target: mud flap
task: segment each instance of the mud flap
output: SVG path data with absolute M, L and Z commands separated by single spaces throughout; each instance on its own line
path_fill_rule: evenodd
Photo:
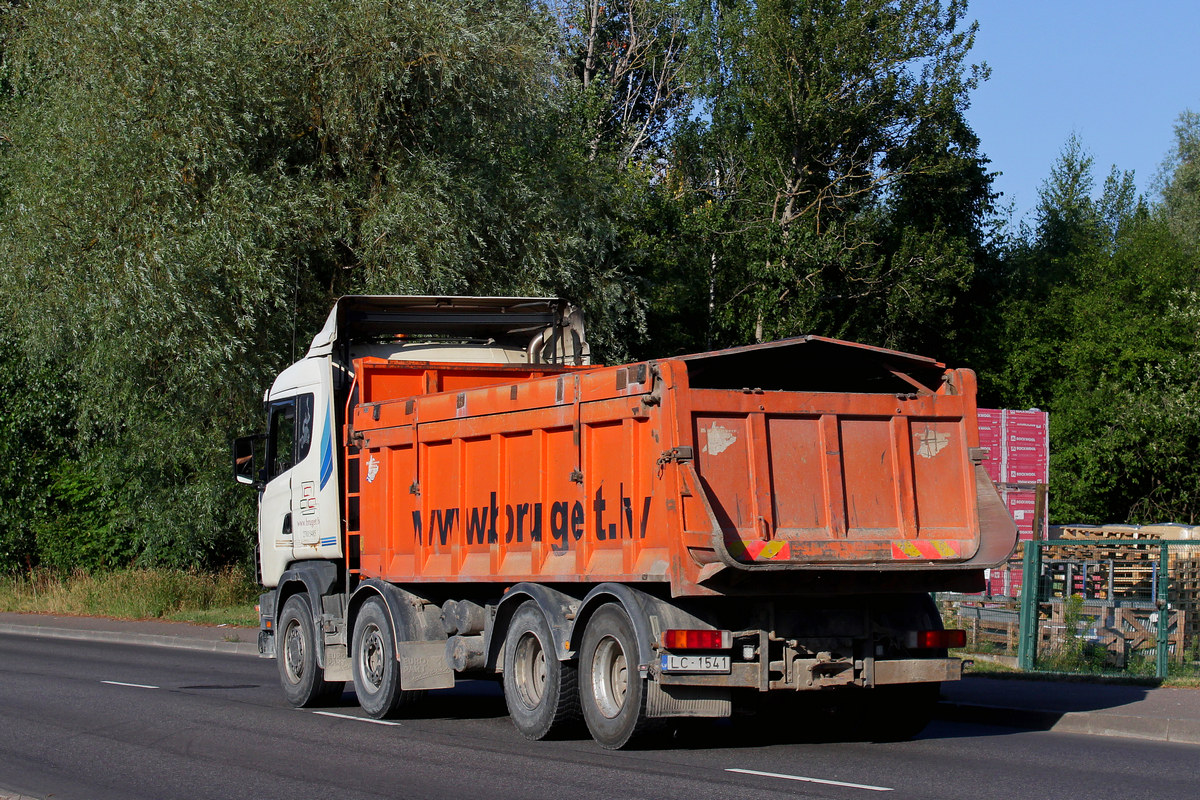
M 1004 563 L 1015 550 L 1018 539 L 1017 527 L 1002 498 L 981 464 L 975 464 L 977 508 L 980 528 L 981 546 L 972 558 L 963 564 L 982 567 L 994 567 Z
M 454 673 L 446 658 L 446 644 L 444 640 L 436 641 L 410 641 L 397 643 L 397 657 L 400 663 L 401 689 L 405 691 L 453 688 L 455 684 Z
M 343 644 L 327 644 L 324 647 L 325 666 L 324 664 L 325 677 L 326 681 L 352 681 L 352 663 L 349 656 L 347 646 Z
M 722 687 L 671 685 L 665 685 L 655 680 L 646 680 L 646 716 L 652 718 L 674 717 L 711 718 L 729 717 L 732 712 L 731 690 Z

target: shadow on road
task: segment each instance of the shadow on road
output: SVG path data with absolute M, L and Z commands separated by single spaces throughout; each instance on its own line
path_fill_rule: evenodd
M 460 680 L 454 688 L 422 692 L 414 704 L 403 709 L 402 717 L 409 719 L 486 719 L 508 716 L 500 682 L 481 680 Z M 357 708 L 358 704 L 353 688 L 349 685 L 339 700 L 332 703 L 330 707 Z
M 882 695 L 866 690 L 848 702 L 834 702 L 830 695 L 808 694 L 749 693 L 735 697 L 735 715 L 729 719 L 667 720 L 644 740 L 644 747 L 656 749 L 709 749 L 759 747 L 772 745 L 895 741 L 1009 735 L 1018 730 L 1049 730 L 1066 712 L 1107 710 L 1143 701 L 1149 690 L 1146 686 L 970 678 L 943 686 L 940 704 L 917 709 L 881 702 Z M 461 680 L 454 688 L 427 692 L 401 715 L 414 720 L 497 719 L 508 716 L 502 689 L 499 681 Z M 358 703 L 352 688 L 348 688 L 334 706 L 355 709 Z M 577 738 L 588 738 L 581 725 Z M 923 725 L 932 712 L 933 724 Z

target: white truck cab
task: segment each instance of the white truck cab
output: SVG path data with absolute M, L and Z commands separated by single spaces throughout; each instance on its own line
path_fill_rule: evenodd
M 267 416 L 267 432 L 238 438 L 234 443 L 234 478 L 258 489 L 258 562 L 260 583 L 267 588 L 276 587 L 282 574 L 295 562 L 306 560 L 338 561 L 343 558 L 341 473 L 344 455 L 341 430 L 353 380 L 353 360 L 367 356 L 403 361 L 453 363 L 525 364 L 534 363 L 587 365 L 591 361 L 580 312 L 563 301 L 545 298 L 497 298 L 402 296 L 342 296 L 321 328 L 304 357 L 281 372 L 263 398 Z

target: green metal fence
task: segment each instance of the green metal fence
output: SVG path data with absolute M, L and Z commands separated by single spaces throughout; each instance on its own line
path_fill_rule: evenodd
M 1018 667 L 1025 670 L 1111 674 L 1136 674 L 1163 677 L 1200 674 L 1200 541 L 1137 539 L 1057 539 L 1024 543 Z
M 1161 678 L 1200 677 L 1200 541 L 1139 538 L 1135 534 L 1129 538 L 1071 538 L 1022 543 L 1022 558 L 1004 568 L 1006 579 L 991 584 L 1019 586 L 1019 594 L 940 595 L 947 624 L 968 631 L 963 657 L 1025 671 L 1144 676 Z

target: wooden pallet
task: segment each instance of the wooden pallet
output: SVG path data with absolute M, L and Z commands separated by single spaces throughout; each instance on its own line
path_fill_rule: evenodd
M 1116 666 L 1124 666 L 1125 659 L 1135 654 L 1152 654 L 1157 646 L 1157 615 L 1156 609 L 1144 608 L 1139 609 L 1090 603 L 1082 609 L 1081 617 L 1087 619 L 1086 627 L 1095 631 L 1094 643 L 1108 651 Z M 1050 652 L 1057 647 L 1061 647 L 1068 634 L 1064 617 L 1065 603 L 1054 602 L 1049 605 L 1049 616 L 1043 615 L 1039 621 L 1039 651 Z M 1170 658 L 1180 657 L 1187 651 L 1188 641 L 1186 634 L 1189 615 L 1182 610 L 1172 610 L 1168 616 L 1168 651 Z
M 1200 647 L 1200 555 L 1181 554 L 1175 564 L 1172 576 L 1173 588 L 1172 596 L 1177 607 L 1188 615 L 1185 624 L 1185 646 L 1189 651 Z
M 1156 595 L 1157 566 L 1160 562 L 1160 544 L 1108 544 L 1112 540 L 1155 540 L 1163 536 L 1192 534 L 1191 529 L 1184 526 L 1151 526 L 1107 525 L 1103 526 L 1057 526 L 1051 529 L 1051 538 L 1079 540 L 1080 545 L 1058 545 L 1045 548 L 1042 561 L 1073 563 L 1092 562 L 1088 571 L 1103 575 L 1102 583 L 1106 584 L 1111 573 L 1113 597 L 1125 599 L 1148 599 Z M 1171 598 L 1176 606 L 1188 612 L 1189 619 L 1188 640 L 1200 635 L 1200 563 L 1200 541 L 1169 547 L 1167 564 Z
M 1080 525 L 1049 526 L 1049 539 L 1081 539 L 1085 540 L 1159 538 L 1142 532 L 1141 526 L 1131 525 L 1110 525 L 1102 526 Z

